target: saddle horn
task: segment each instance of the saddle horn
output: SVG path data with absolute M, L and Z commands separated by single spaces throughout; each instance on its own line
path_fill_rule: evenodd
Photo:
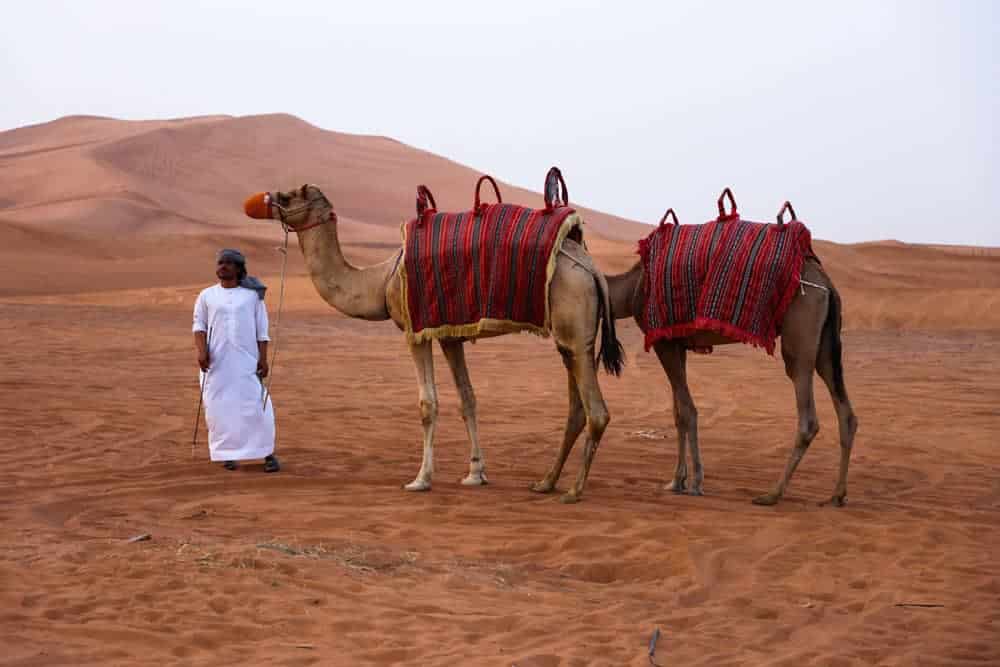
M 784 214 L 786 210 L 790 213 L 792 222 L 799 221 L 790 201 L 785 201 L 778 213 L 776 219 L 778 225 L 785 225 Z
M 416 206 L 416 210 L 418 221 L 423 218 L 424 213 L 430 210 L 436 211 L 436 204 L 433 195 L 428 187 L 424 185 L 417 186 Z
M 568 191 L 565 181 L 558 167 L 552 166 L 548 172 L 545 179 L 544 192 L 545 210 L 551 210 L 559 206 L 568 206 L 569 202 Z
M 488 181 L 492 186 L 494 190 L 498 204 L 502 203 L 502 198 L 496 181 L 490 175 L 482 175 L 477 182 L 475 193 L 474 211 L 478 213 L 483 205 L 480 199 L 480 189 L 483 182 Z
M 733 219 L 738 217 L 737 206 L 732 192 L 730 188 L 726 187 L 723 191 L 718 200 L 719 220 L 726 220 Z M 725 213 L 724 199 L 728 196 L 731 209 L 729 214 Z
M 679 221 L 673 208 L 669 208 L 665 213 L 659 222 L 659 226 L 663 226 L 666 222 L 669 216 L 673 218 L 673 224 L 678 227 Z

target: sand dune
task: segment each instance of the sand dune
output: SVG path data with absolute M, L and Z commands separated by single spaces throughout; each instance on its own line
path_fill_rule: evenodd
M 200 274 L 192 267 L 209 267 L 213 251 L 221 245 L 242 244 L 251 254 L 254 270 L 274 276 L 281 256 L 272 251 L 281 233 L 267 224 L 251 223 L 242 215 L 241 202 L 252 191 L 315 181 L 333 200 L 340 214 L 342 234 L 352 259 L 360 264 L 386 258 L 398 243 L 398 225 L 412 214 L 415 185 L 422 182 L 432 186 L 441 208 L 468 208 L 477 171 L 384 137 L 348 135 L 319 129 L 291 115 L 239 117 L 214 116 L 160 121 L 129 121 L 79 116 L 0 133 L 0 228 L 5 234 L 0 260 L 15 270 L 0 274 L 0 296 L 59 294 L 170 286 L 212 279 L 208 268 Z M 908 245 L 896 241 L 848 245 L 817 241 L 815 247 L 839 287 L 852 295 L 847 302 L 846 326 L 871 328 L 944 326 L 951 329 L 995 327 L 997 319 L 993 290 L 1000 286 L 1000 255 L 995 249 Z M 584 209 L 591 247 L 606 272 L 624 271 L 634 260 L 634 244 L 650 227 Z M 507 199 L 538 206 L 541 195 L 502 185 Z M 294 255 L 289 270 L 302 276 L 302 265 Z
M 399 490 L 420 466 L 419 417 L 411 360 L 394 325 L 348 320 L 321 303 L 292 247 L 274 388 L 283 473 L 265 476 L 256 464 L 231 474 L 207 463 L 203 434 L 190 446 L 198 393 L 189 326 L 194 296 L 211 281 L 215 248 L 239 244 L 265 282 L 278 285 L 280 232 L 274 225 L 247 222 L 239 206 L 250 190 L 316 181 L 336 201 L 347 254 L 360 265 L 390 256 L 419 181 L 431 185 L 442 207 L 467 208 L 477 172 L 386 138 L 342 135 L 281 116 L 133 122 L 79 116 L 0 134 L 0 368 L 0 437 L 8 473 L 0 492 L 0 665 L 485 665 L 549 667 L 648 665 L 647 645 L 655 627 L 662 631 L 655 658 L 660 665 L 1000 665 L 1000 582 L 995 565 L 1000 524 L 1000 408 L 1000 254 L 994 249 L 916 246 L 895 241 L 849 245 L 817 241 L 815 248 L 844 295 L 846 382 L 860 420 L 845 509 L 816 507 L 833 489 L 838 452 L 834 414 L 824 394 L 817 397 L 821 430 L 780 506 L 761 509 L 748 501 L 776 481 L 793 440 L 794 397 L 779 360 L 745 347 L 725 347 L 689 363 L 706 469 L 705 498 L 664 493 L 677 450 L 666 379 L 632 322 L 620 322 L 628 363 L 624 377 L 600 379 L 612 416 L 583 504 L 567 506 L 527 490 L 552 460 L 565 422 L 566 378 L 552 342 L 521 335 L 481 341 L 468 350 L 490 486 L 462 488 L 468 448 L 455 390 L 438 354 L 441 406 L 434 491 L 417 496 Z M 590 248 L 605 271 L 629 268 L 643 226 L 586 211 Z M 506 188 L 511 198 L 537 205 L 540 195 Z M 574 478 L 580 453 L 575 451 L 560 486 Z
M 416 184 L 427 183 L 443 208 L 466 209 L 472 205 L 472 189 L 479 172 L 388 138 L 350 135 L 322 130 L 290 115 L 273 115 L 235 118 L 213 117 L 161 122 L 135 122 L 75 117 L 0 134 L 0 170 L 6 191 L 0 216 L 7 221 L 43 224 L 49 206 L 65 201 L 122 199 L 123 194 L 138 197 L 172 215 L 232 229 L 246 227 L 240 204 L 249 193 L 257 190 L 293 187 L 306 181 L 318 184 L 346 217 L 395 228 L 412 213 Z M 644 226 L 584 209 L 593 231 L 617 238 L 637 238 Z M 517 188 L 501 186 L 507 199 L 539 205 L 541 196 Z M 122 219 L 133 225 L 136 234 L 156 232 L 142 227 L 143 215 L 120 216 L 110 209 L 108 225 Z

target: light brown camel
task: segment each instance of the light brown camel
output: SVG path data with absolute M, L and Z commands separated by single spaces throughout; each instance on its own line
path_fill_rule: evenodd
M 848 397 L 843 377 L 841 336 L 841 300 L 830 279 L 815 259 L 807 258 L 802 268 L 801 284 L 781 323 L 781 351 L 786 373 L 794 385 L 798 418 L 793 448 L 783 474 L 773 490 L 754 499 L 757 505 L 773 505 L 781 498 L 795 470 L 819 429 L 813 394 L 813 370 L 817 371 L 830 392 L 838 419 L 841 452 L 838 479 L 830 503 L 841 507 L 846 499 L 848 466 L 858 422 Z M 662 339 L 654 344 L 654 350 L 668 378 L 673 393 L 673 410 L 678 441 L 678 458 L 673 480 L 664 487 L 675 492 L 702 496 L 703 472 L 698 439 L 697 411 L 687 384 L 686 371 L 687 348 L 711 346 L 737 342 L 714 333 L 703 333 L 688 339 Z M 638 261 L 630 270 L 623 274 L 607 277 L 611 295 L 612 311 L 616 318 L 636 317 L 646 306 L 642 286 L 644 269 Z M 688 490 L 687 446 L 691 451 L 693 479 Z
M 587 433 L 582 465 L 574 485 L 561 499 L 565 503 L 579 500 L 602 436 L 610 419 L 597 379 L 597 362 L 602 362 L 606 370 L 618 375 L 622 364 L 622 351 L 615 334 L 605 279 L 581 244 L 567 237 L 561 248 L 549 292 L 551 331 L 567 371 L 570 409 L 563 442 L 554 466 L 543 479 L 531 487 L 538 492 L 552 492 L 569 451 L 586 425 Z M 404 303 L 400 275 L 405 270 L 400 260 L 402 249 L 380 264 L 356 268 L 344 256 L 338 239 L 337 218 L 332 204 L 317 187 L 308 184 L 290 191 L 257 194 L 246 201 L 245 211 L 251 218 L 280 220 L 287 229 L 297 233 L 299 245 L 314 286 L 326 303 L 348 316 L 374 321 L 392 320 L 404 331 Z M 419 387 L 419 406 L 423 430 L 423 461 L 415 479 L 403 488 L 412 491 L 430 491 L 434 469 L 433 445 L 438 409 L 431 342 L 408 343 L 414 363 Z M 471 444 L 469 471 L 462 485 L 486 485 L 485 463 L 479 440 L 476 413 L 476 401 L 465 361 L 463 337 L 438 340 L 449 365 L 461 399 L 463 416 Z M 595 350 L 598 326 L 601 330 L 601 346 Z

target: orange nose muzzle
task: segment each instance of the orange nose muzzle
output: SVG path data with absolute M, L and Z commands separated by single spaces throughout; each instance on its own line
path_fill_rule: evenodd
M 251 218 L 260 219 L 271 219 L 271 214 L 270 195 L 265 192 L 252 195 L 244 203 L 245 214 Z

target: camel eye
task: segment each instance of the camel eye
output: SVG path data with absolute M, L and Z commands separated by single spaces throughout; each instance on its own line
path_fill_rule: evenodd
M 277 198 L 278 204 L 282 206 L 287 206 L 290 201 L 290 197 L 283 193 L 278 193 Z

